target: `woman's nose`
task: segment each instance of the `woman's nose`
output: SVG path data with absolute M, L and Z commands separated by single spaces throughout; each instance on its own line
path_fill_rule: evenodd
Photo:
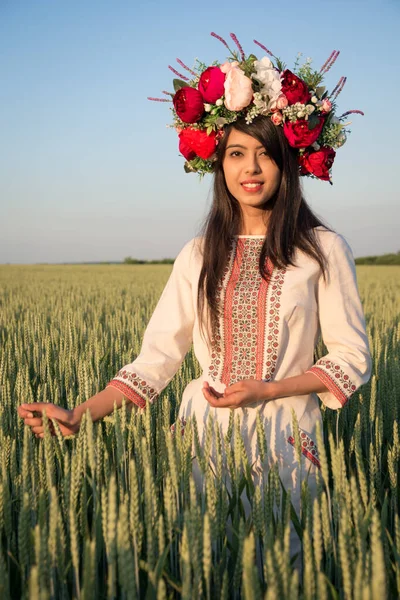
M 256 156 L 248 156 L 248 160 L 246 165 L 245 168 L 245 172 L 248 173 L 260 173 L 261 169 L 258 161 Z

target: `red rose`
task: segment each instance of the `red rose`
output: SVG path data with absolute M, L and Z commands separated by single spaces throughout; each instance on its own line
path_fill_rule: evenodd
M 329 171 L 333 164 L 336 153 L 334 149 L 330 147 L 325 146 L 320 148 L 320 150 L 312 152 L 306 152 L 299 157 L 300 171 L 301 175 L 306 175 L 311 174 L 320 179 L 325 181 L 329 181 Z
M 324 124 L 324 117 L 318 117 L 318 124 L 313 129 L 309 129 L 307 120 L 303 119 L 299 119 L 295 122 L 286 121 L 284 124 L 284 133 L 290 145 L 295 148 L 304 148 L 311 145 L 318 139 Z
M 290 106 L 298 102 L 304 104 L 305 104 L 309 101 L 311 96 L 309 92 L 307 84 L 289 70 L 284 70 L 282 77 L 282 92 L 286 97 Z
M 179 136 L 179 150 L 180 152 L 188 162 L 196 158 L 196 154 L 193 149 L 192 149 L 185 140 L 186 139 L 182 139 L 180 133 Z
M 180 142 L 179 145 L 180 150 L 187 160 L 193 160 L 192 151 L 197 156 L 206 160 L 210 158 L 214 154 L 216 147 L 216 133 L 213 131 L 208 135 L 206 130 L 200 130 L 189 127 L 182 130 L 179 135 Z
M 181 120 L 186 123 L 195 123 L 200 119 L 204 111 L 204 107 L 203 98 L 200 92 L 194 88 L 185 85 L 176 92 L 173 98 L 173 102 L 176 113 Z
M 226 75 L 221 71 L 219 67 L 209 67 L 204 71 L 200 77 L 198 88 L 205 102 L 210 103 L 215 103 L 224 93 L 224 84 Z

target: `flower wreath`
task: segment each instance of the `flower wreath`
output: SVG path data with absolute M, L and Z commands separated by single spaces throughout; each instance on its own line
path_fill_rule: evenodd
M 337 149 L 346 142 L 349 122 L 345 122 L 349 114 L 364 114 L 358 110 L 351 110 L 335 117 L 336 101 L 346 82 L 346 76 L 341 78 L 330 94 L 322 84 L 324 75 L 331 69 L 340 52 L 334 50 L 319 71 L 312 70 L 310 58 L 300 66 L 298 55 L 293 71 L 287 69 L 284 63 L 258 41 L 253 41 L 268 54 L 259 60 L 252 53 L 247 58 L 235 34 L 229 34 L 239 50 L 232 51 L 225 40 L 214 32 L 210 35 L 216 38 L 230 51 L 230 58 L 223 64 L 216 62 L 211 66 L 197 61 L 193 71 L 178 58 L 177 63 L 190 74 L 191 78 L 180 73 L 169 65 L 169 69 L 178 77 L 173 80 L 174 92 L 162 92 L 171 98 L 148 98 L 154 101 L 173 103 L 173 125 L 179 136 L 179 150 L 186 160 L 184 167 L 186 172 L 196 172 L 202 175 L 213 172 L 216 148 L 224 132 L 224 127 L 243 116 L 248 124 L 259 115 L 268 116 L 276 126 L 281 126 L 290 146 L 298 150 L 299 174 L 331 182 L 331 170 Z

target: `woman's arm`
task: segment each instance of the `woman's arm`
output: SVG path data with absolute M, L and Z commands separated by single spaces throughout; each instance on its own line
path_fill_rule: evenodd
M 160 393 L 173 377 L 179 368 L 191 346 L 195 313 L 192 285 L 192 256 L 195 244 L 195 240 L 187 244 L 179 254 L 174 264 L 172 272 L 145 331 L 140 353 L 131 364 L 125 365 L 107 385 L 105 389 L 71 411 L 49 404 L 36 403 L 20 405 L 18 413 L 32 429 L 35 434 L 43 434 L 41 414 L 45 408 L 48 417 L 57 419 L 65 436 L 77 431 L 84 412 L 89 409 L 92 419 L 95 421 L 111 413 L 115 402 L 119 408 L 124 397 L 133 404 L 145 408 L 147 402 L 154 402 Z M 33 411 L 40 415 L 33 415 Z
M 93 421 L 97 421 L 112 413 L 114 409 L 114 404 L 119 408 L 122 406 L 124 394 L 114 387 L 109 386 L 100 392 L 76 407 L 72 411 L 72 419 L 74 423 L 79 425 L 83 415 L 89 409 Z
M 114 409 L 114 403 L 119 409 L 122 405 L 124 396 L 122 392 L 110 386 L 90 398 L 86 401 L 71 410 L 65 409 L 50 403 L 45 403 L 23 404 L 18 407 L 18 413 L 20 417 L 24 419 L 25 425 L 30 426 L 33 434 L 42 438 L 44 435 L 43 416 L 44 410 L 48 419 L 55 419 L 60 427 L 61 432 L 64 436 L 76 434 L 79 429 L 83 414 L 89 409 L 92 420 L 96 421 L 112 413 Z

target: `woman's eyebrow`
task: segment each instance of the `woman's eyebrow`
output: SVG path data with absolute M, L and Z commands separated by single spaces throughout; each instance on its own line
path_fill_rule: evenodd
M 247 147 L 240 144 L 231 144 L 226 147 L 226 150 L 230 148 L 234 148 L 235 147 L 245 149 L 247 149 Z M 263 146 L 261 145 L 254 148 L 257 150 L 263 148 Z

